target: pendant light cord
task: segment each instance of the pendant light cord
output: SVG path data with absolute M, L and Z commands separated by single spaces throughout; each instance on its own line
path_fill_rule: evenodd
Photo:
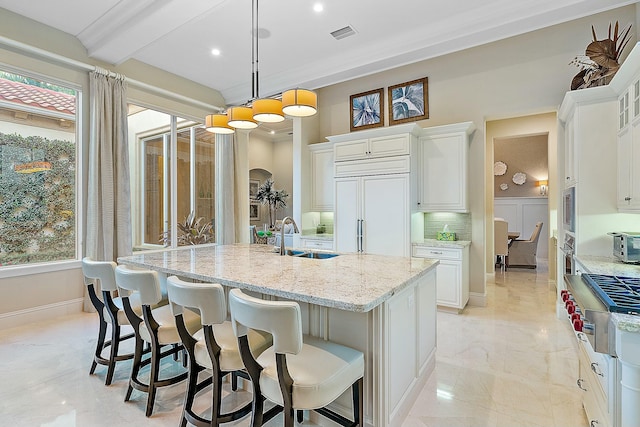
M 259 30 L 258 11 L 258 0 L 252 0 L 252 100 L 259 98 L 259 57 L 258 40 L 259 36 L 258 34 Z

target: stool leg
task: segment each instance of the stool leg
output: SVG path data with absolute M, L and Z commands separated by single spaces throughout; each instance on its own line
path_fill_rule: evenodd
M 160 345 L 156 343 L 152 343 L 151 360 L 151 369 L 148 389 L 148 393 L 146 411 L 145 415 L 148 417 L 152 415 L 157 388 L 156 383 L 158 382 L 160 359 L 159 355 L 161 350 Z
M 138 377 L 140 369 L 144 342 L 136 331 L 135 343 L 134 356 L 132 364 L 132 369 L 130 377 L 129 385 L 125 397 L 125 402 L 129 400 L 131 396 L 133 389 L 133 385 L 131 384 L 135 381 L 138 381 Z
M 94 374 L 95 370 L 97 366 L 97 361 L 101 356 L 102 351 L 104 348 L 106 333 L 107 325 L 103 318 L 100 312 L 99 329 L 96 347 L 94 355 L 94 359 L 91 366 L 90 370 L 90 374 Z
M 360 378 L 357 382 L 352 385 L 352 389 L 354 418 L 354 427 L 362 427 L 363 423 L 364 416 L 363 399 L 363 378 Z
M 120 332 L 121 334 L 120 325 L 112 323 L 111 326 L 112 333 L 110 357 L 107 372 L 105 381 L 105 385 L 110 385 L 114 374 L 116 362 L 116 358 L 118 355 L 120 340 Z

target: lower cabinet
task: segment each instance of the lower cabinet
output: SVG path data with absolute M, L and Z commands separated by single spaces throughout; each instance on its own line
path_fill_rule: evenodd
M 466 306 L 469 298 L 469 246 L 459 247 L 443 247 L 444 244 L 433 246 L 418 244 L 414 244 L 412 256 L 424 258 L 438 259 L 440 262 L 437 268 L 437 302 L 438 306 L 455 309 L 459 312 Z

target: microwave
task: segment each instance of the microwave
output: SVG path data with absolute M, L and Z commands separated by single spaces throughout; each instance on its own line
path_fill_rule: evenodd
M 571 187 L 564 190 L 563 194 L 562 211 L 562 220 L 563 228 L 565 232 L 575 233 L 575 218 L 576 214 L 575 197 L 575 187 Z

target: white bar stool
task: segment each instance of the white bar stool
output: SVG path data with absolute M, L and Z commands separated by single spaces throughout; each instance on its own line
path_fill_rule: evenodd
M 224 289 L 220 284 L 204 283 L 189 283 L 174 276 L 167 278 L 167 287 L 170 303 L 183 344 L 189 356 L 189 370 L 188 383 L 180 426 L 184 427 L 188 422 L 197 427 L 209 427 L 237 420 L 247 415 L 251 411 L 252 401 L 231 412 L 221 413 L 222 393 L 222 380 L 228 374 L 232 373 L 233 391 L 237 388 L 237 376 L 249 379 L 241 359 L 238 347 L 238 342 L 234 334 L 231 324 L 227 319 L 227 307 Z M 212 384 L 211 420 L 195 413 L 193 406 L 197 393 Z M 259 355 L 272 344 L 271 335 L 263 332 L 249 331 L 249 341 L 252 353 Z M 195 334 L 191 334 L 185 326 L 184 316 L 188 308 L 200 310 L 202 329 Z M 205 369 L 211 371 L 212 375 L 198 384 L 198 374 Z
M 124 401 L 130 400 L 133 389 L 148 393 L 145 416 L 152 415 L 157 388 L 174 384 L 187 378 L 187 371 L 171 377 L 164 379 L 159 379 L 160 360 L 172 354 L 177 361 L 177 354 L 183 349 L 178 331 L 175 323 L 175 319 L 168 305 L 152 308 L 162 300 L 161 286 L 156 271 L 131 268 L 120 264 L 115 271 L 116 284 L 122 293 L 124 310 L 134 330 L 136 337 L 136 342 L 132 368 L 129 384 Z M 191 334 L 197 332 L 201 327 L 199 315 L 192 311 L 188 310 L 184 313 L 184 324 Z M 142 318 L 132 309 L 130 292 L 139 295 L 142 311 Z M 147 364 L 152 365 L 148 383 L 144 383 L 139 377 L 140 369 Z M 144 341 L 150 344 L 151 357 L 143 362 L 142 358 Z M 163 346 L 171 346 L 169 350 L 162 351 Z
M 114 274 L 117 263 L 108 261 L 96 261 L 86 257 L 81 261 L 85 284 L 88 289 L 89 297 L 99 316 L 99 332 L 93 361 L 89 372 L 93 375 L 98 364 L 107 366 L 107 371 L 105 379 L 105 385 L 111 385 L 117 362 L 133 358 L 133 353 L 119 355 L 119 343 L 134 337 L 135 333 L 122 335 L 121 326 L 131 324 L 124 312 L 122 298 L 112 296 L 117 289 Z M 138 297 L 131 299 L 131 305 L 135 312 L 141 315 L 142 310 Z M 107 329 L 111 325 L 111 340 L 105 340 Z M 102 298 L 98 296 L 95 280 L 99 282 Z M 102 356 L 103 350 L 110 346 L 110 351 L 107 357 Z M 165 296 L 163 303 L 167 305 L 168 301 Z
M 253 402 L 252 427 L 258 427 L 267 422 L 282 409 L 284 414 L 284 427 L 294 426 L 294 411 L 298 411 L 298 421 L 302 421 L 300 410 L 313 410 L 343 426 L 363 426 L 363 393 L 364 353 L 351 348 L 310 336 L 303 336 L 300 307 L 295 301 L 266 301 L 246 295 L 240 289 L 233 289 L 228 296 L 233 328 L 239 342 L 240 353 L 253 385 Z M 273 334 L 273 346 L 256 356 L 251 352 L 248 337 L 249 330 L 260 330 Z M 326 407 L 350 387 L 352 391 L 353 401 L 353 420 L 348 419 Z M 263 397 L 275 403 L 275 407 L 263 414 Z

